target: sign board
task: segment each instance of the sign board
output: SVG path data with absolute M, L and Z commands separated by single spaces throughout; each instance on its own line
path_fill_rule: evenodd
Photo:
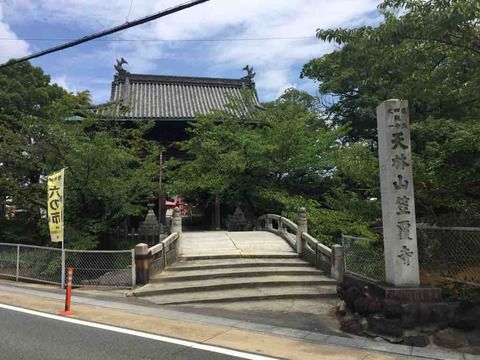
M 52 174 L 47 177 L 47 203 L 49 227 L 52 242 L 63 242 L 64 234 L 64 169 Z

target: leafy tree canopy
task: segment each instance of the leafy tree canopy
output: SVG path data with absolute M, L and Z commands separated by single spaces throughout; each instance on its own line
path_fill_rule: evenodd
M 347 132 L 344 128 L 334 129 L 329 126 L 320 112 L 314 98 L 306 93 L 291 89 L 276 101 L 265 104 L 263 110 L 252 110 L 246 118 L 239 116 L 240 109 L 235 107 L 231 110 L 198 116 L 190 131 L 192 138 L 180 145 L 188 158 L 174 173 L 170 191 L 192 196 L 202 193 L 207 197 L 219 194 L 226 205 L 241 202 L 257 215 L 269 212 L 282 212 L 295 220 L 301 206 L 308 207 L 312 232 L 330 243 L 343 232 L 360 234 L 372 236 L 365 217 L 359 212 L 348 213 L 329 205 L 328 198 L 334 195 L 333 187 L 338 186 L 337 192 L 345 192 L 338 181 L 343 178 L 341 171 L 348 173 L 348 165 L 353 158 L 338 140 Z M 343 164 L 335 164 L 336 158 L 343 158 Z
M 0 70 L 0 205 L 4 211 L 0 220 L 0 237 L 2 241 L 45 244 L 49 239 L 46 217 L 46 189 L 45 176 L 66 166 L 65 195 L 66 244 L 70 247 L 92 248 L 111 246 L 101 242 L 102 236 L 110 231 L 127 216 L 139 215 L 144 208 L 143 202 L 156 191 L 154 183 L 157 171 L 155 159 L 158 153 L 157 146 L 143 139 L 143 135 L 148 129 L 148 124 L 143 126 L 120 127 L 114 123 L 95 119 L 90 112 L 84 109 L 90 105 L 88 93 L 72 94 L 50 83 L 50 78 L 38 68 L 33 67 L 27 62 Z M 87 114 L 84 121 L 68 121 L 77 111 Z
M 342 140 L 348 143 L 367 141 L 372 144 L 372 156 L 376 156 L 376 106 L 383 101 L 392 98 L 409 99 L 413 128 L 414 174 L 416 190 L 418 215 L 428 221 L 450 223 L 478 223 L 480 216 L 479 200 L 480 180 L 480 134 L 479 129 L 480 103 L 480 4 L 477 0 L 386 0 L 378 7 L 384 21 L 377 27 L 364 27 L 353 29 L 318 29 L 317 34 L 319 39 L 337 43 L 340 47 L 331 53 L 311 61 L 305 65 L 301 75 L 318 81 L 325 112 L 335 126 L 349 125 L 351 129 Z M 371 182 L 365 179 L 363 183 L 374 194 L 373 177 Z
M 323 95 L 334 95 L 335 102 L 326 103 L 326 110 L 337 124 L 351 123 L 350 138 L 375 138 L 375 107 L 381 102 L 390 98 L 402 98 L 410 100 L 413 121 L 421 121 L 429 117 L 439 118 L 470 119 L 478 116 L 480 109 L 479 95 L 480 75 L 478 70 L 480 63 L 480 4 L 475 0 L 402 0 L 390 0 L 381 4 L 379 8 L 385 21 L 376 28 L 364 27 L 353 29 L 318 29 L 317 38 L 340 44 L 340 49 L 306 64 L 301 75 L 316 80 Z

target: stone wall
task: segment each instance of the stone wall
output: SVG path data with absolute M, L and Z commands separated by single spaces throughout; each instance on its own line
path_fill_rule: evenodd
M 468 345 L 468 336 L 463 331 L 469 331 L 476 338 L 480 332 L 480 305 L 455 301 L 445 298 L 438 298 L 438 289 L 425 287 L 424 292 L 409 293 L 408 289 L 393 288 L 349 275 L 345 275 L 343 284 L 338 286 L 338 293 L 342 301 L 337 307 L 342 330 L 359 335 L 375 337 L 380 337 L 390 342 L 416 346 L 427 346 L 430 342 L 434 342 L 438 345 L 454 348 Z M 395 297 L 393 290 L 404 290 L 399 297 Z M 480 338 L 477 344 L 480 346 Z

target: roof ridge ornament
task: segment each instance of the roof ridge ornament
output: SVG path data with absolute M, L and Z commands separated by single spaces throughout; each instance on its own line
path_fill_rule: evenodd
M 123 68 L 123 64 L 128 64 L 128 63 L 122 56 L 121 58 L 116 60 L 116 64 L 114 66 L 115 70 L 117 71 L 118 75 L 125 74 L 126 72 L 127 71 Z
M 250 67 L 250 65 L 246 65 L 243 69 L 245 71 L 247 71 L 247 75 L 243 78 L 250 81 L 254 81 L 253 80 L 256 74 L 253 67 Z
M 252 89 L 256 87 L 255 86 L 254 78 L 256 74 L 254 71 L 254 68 L 249 65 L 247 65 L 242 69 L 247 72 L 247 75 L 241 79 L 243 84 L 243 87 Z

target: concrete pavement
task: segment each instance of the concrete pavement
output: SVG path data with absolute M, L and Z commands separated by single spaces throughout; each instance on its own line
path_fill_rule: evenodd
M 142 306 L 113 298 L 109 300 L 76 295 L 74 290 L 74 309 L 76 318 L 130 328 L 136 330 L 183 339 L 200 343 L 219 346 L 281 358 L 292 359 L 335 359 L 413 359 L 417 353 L 421 358 L 436 359 L 475 359 L 472 356 L 433 349 L 419 349 L 406 346 L 379 343 L 361 338 L 345 338 L 312 332 L 239 320 L 235 320 L 182 312 L 161 307 Z M 34 290 L 20 286 L 10 286 L 3 283 L 0 287 L 0 302 L 56 314 L 63 306 L 63 295 L 59 293 Z
M 256 255 L 267 254 L 271 255 L 275 254 L 294 255 L 294 250 L 290 247 L 286 241 L 274 234 L 263 231 L 242 232 L 210 231 L 204 231 L 200 232 L 186 232 L 182 234 L 182 240 L 180 243 L 180 256 L 184 257 L 193 256 L 211 256 L 234 255 Z

